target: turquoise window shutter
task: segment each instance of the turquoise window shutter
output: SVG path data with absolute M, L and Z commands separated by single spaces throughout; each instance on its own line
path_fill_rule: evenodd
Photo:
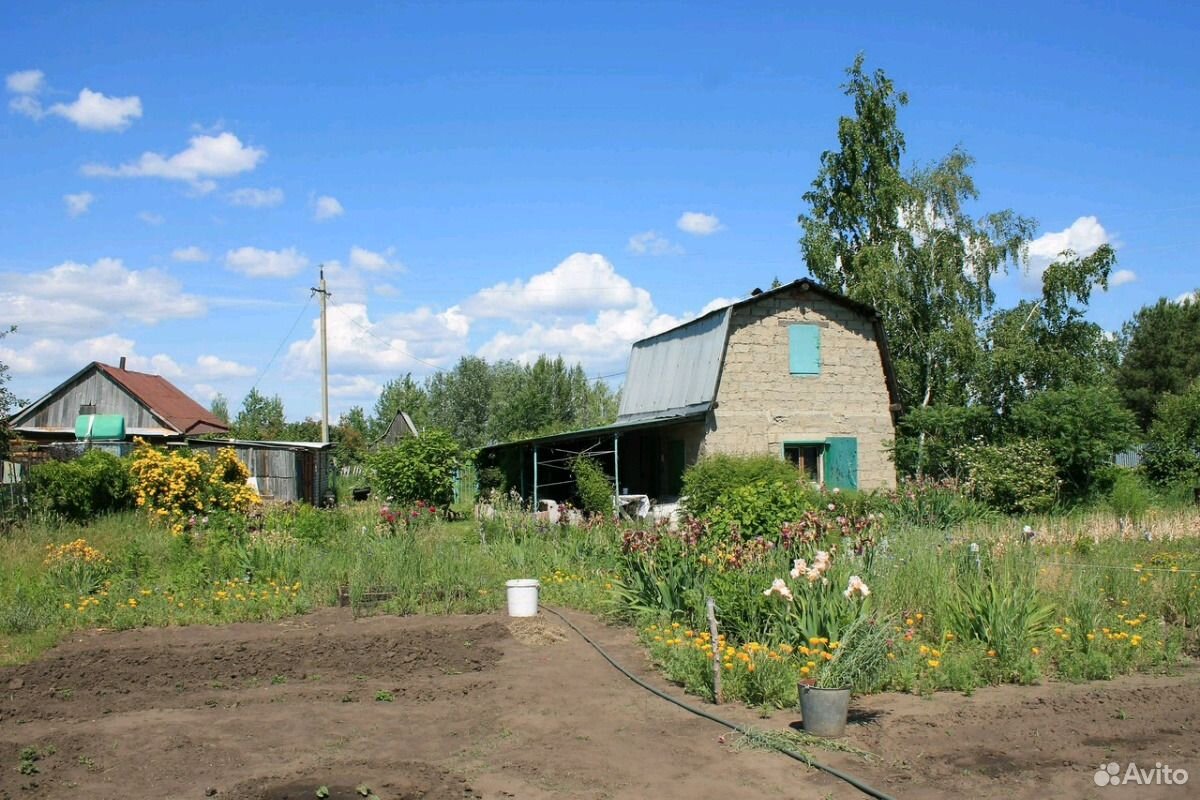
M 857 441 L 855 437 L 832 437 L 827 440 L 827 450 L 825 454 L 824 469 L 824 477 L 825 485 L 830 488 L 854 489 L 858 486 Z
M 815 375 L 820 373 L 820 336 L 821 330 L 819 326 L 808 324 L 789 325 L 789 353 L 790 373 L 796 375 Z

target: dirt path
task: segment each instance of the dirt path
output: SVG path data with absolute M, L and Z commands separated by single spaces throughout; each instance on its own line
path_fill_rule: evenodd
M 0 799 L 33 798 L 315 798 L 317 787 L 328 786 L 331 799 L 357 797 L 356 786 L 368 786 L 383 800 L 399 798 L 611 798 L 862 797 L 847 785 L 772 753 L 734 751 L 722 730 L 639 689 L 601 660 L 587 645 L 552 619 L 511 623 L 502 616 L 357 619 L 332 609 L 284 623 L 146 630 L 81 636 L 28 665 L 0 670 Z M 944 694 L 929 700 L 900 695 L 875 696 L 857 705 L 851 742 L 878 755 L 870 762 L 841 753 L 814 753 L 900 798 L 1192 797 L 1200 783 L 1200 672 L 1169 678 L 1136 678 L 1088 686 L 1004 687 L 968 698 Z M 1092 775 L 1106 761 L 1170 764 L 1197 774 L 1191 786 L 1097 787 Z M 666 688 L 649 670 L 630 632 L 571 615 L 621 662 Z M 755 725 L 785 727 L 798 718 L 788 711 L 760 721 L 751 710 L 723 707 L 720 713 Z M 21 774 L 21 750 L 36 748 L 35 774 Z

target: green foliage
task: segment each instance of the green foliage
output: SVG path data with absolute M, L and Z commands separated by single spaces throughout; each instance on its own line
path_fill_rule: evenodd
M 1152 498 L 1151 492 L 1140 475 L 1132 470 L 1118 468 L 1117 473 L 1113 479 L 1108 498 L 1108 504 L 1117 518 L 1136 524 L 1142 520 L 1150 505 Z
M 228 424 L 230 420 L 228 400 L 223 394 L 217 393 L 213 398 L 210 404 L 210 412 L 224 423 Z
M 1196 379 L 1182 394 L 1164 396 L 1157 406 L 1143 455 L 1143 465 L 1148 476 L 1159 485 L 1187 484 L 1200 485 L 1200 379 Z
M 1166 394 L 1181 395 L 1193 381 L 1200 377 L 1200 300 L 1177 302 L 1162 297 L 1154 305 L 1142 307 L 1123 328 L 1122 336 L 1125 346 L 1117 384 L 1126 403 L 1134 412 L 1142 429 L 1150 429 L 1159 400 Z
M 943 530 L 955 529 L 964 523 L 974 520 L 986 519 L 995 513 L 991 508 L 966 494 L 962 486 L 956 480 L 934 481 L 930 479 L 907 479 L 902 479 L 896 490 L 888 496 L 889 503 L 884 512 L 889 520 L 914 526 L 921 526 Z
M 749 484 L 730 487 L 718 497 L 715 506 L 709 509 L 706 516 L 712 532 L 721 540 L 761 537 L 775 538 L 786 524 L 800 520 L 806 511 L 814 507 L 816 492 L 800 484 L 793 475 L 790 480 L 759 480 Z
M 9 423 L 9 416 L 22 404 L 8 388 L 7 384 L 9 379 L 9 367 L 0 361 L 0 458 L 7 457 L 9 450 L 9 442 L 11 438 L 11 431 Z M 0 330 L 0 341 L 17 330 L 15 326 L 11 326 L 6 330 Z
M 576 483 L 583 510 L 589 514 L 604 515 L 613 513 L 613 503 L 614 487 L 598 462 L 593 458 L 577 457 L 571 464 L 571 470 Z
M 1018 439 L 1004 444 L 994 445 L 978 445 L 965 448 L 962 457 L 968 469 L 969 476 L 966 491 L 989 506 L 1005 513 L 1039 513 L 1049 510 L 1056 502 L 1057 470 L 1048 448 L 1040 442 Z
M 421 501 L 443 507 L 452 504 L 455 474 L 463 462 L 463 455 L 459 446 L 449 434 L 442 431 L 428 430 L 418 436 L 402 440 L 394 446 L 379 449 L 368 458 L 376 494 L 400 505 L 407 505 Z
M 244 399 L 242 409 L 234 419 L 231 425 L 231 433 L 235 438 L 249 440 L 279 440 L 284 436 L 286 423 L 282 399 L 277 395 L 268 398 L 253 387 Z
M 40 511 L 75 521 L 85 521 L 96 516 L 129 508 L 133 503 L 132 482 L 127 464 L 113 454 L 99 450 L 90 450 L 74 461 L 53 461 L 41 464 L 30 471 L 28 490 L 33 504 Z
M 929 474 L 937 479 L 966 479 L 967 470 L 961 459 L 962 449 L 979 441 L 993 441 L 999 428 L 998 416 L 991 409 L 976 405 L 936 405 L 912 408 L 899 422 L 893 456 L 898 470 L 902 475 L 924 476 Z
M 825 688 L 849 688 L 858 693 L 865 693 L 876 689 L 880 684 L 888 665 L 888 642 L 894 638 L 894 620 L 889 617 L 876 618 L 863 615 L 848 625 L 842 633 L 839 640 L 840 645 L 833 658 L 819 671 L 816 685 Z
M 1064 496 L 1068 499 L 1081 499 L 1089 493 L 1097 473 L 1111 463 L 1114 454 L 1123 451 L 1133 443 L 1137 428 L 1133 414 L 1124 408 L 1115 389 L 1105 385 L 1076 385 L 1064 389 L 1043 391 L 1016 407 L 1013 416 L 1012 427 L 1017 437 L 1037 442 L 1046 447 L 1057 468 Z
M 721 496 L 734 489 L 758 483 L 799 483 L 799 472 L 786 461 L 770 456 L 750 456 L 712 455 L 702 459 L 688 469 L 683 476 L 683 493 L 687 512 L 694 517 L 703 517 L 716 507 Z

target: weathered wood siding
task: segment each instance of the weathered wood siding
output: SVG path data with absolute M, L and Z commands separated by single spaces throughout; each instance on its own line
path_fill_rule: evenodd
M 22 422 L 23 426 L 43 428 L 65 428 L 73 430 L 80 406 L 86 404 L 94 404 L 96 414 L 118 414 L 124 416 L 127 430 L 133 428 L 166 428 L 163 422 L 155 418 L 148 409 L 132 397 L 121 387 L 100 372 L 94 371 L 81 377 L 77 382 L 65 387 L 60 396 L 41 408 L 28 420 Z

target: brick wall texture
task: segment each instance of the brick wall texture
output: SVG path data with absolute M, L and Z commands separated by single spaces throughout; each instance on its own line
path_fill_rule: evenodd
M 882 358 L 870 319 L 814 293 L 795 289 L 734 309 L 717 395 L 717 407 L 708 414 L 702 454 L 782 454 L 783 442 L 820 442 L 832 436 L 855 436 L 858 444 L 858 486 L 863 489 L 895 487 L 895 470 L 888 449 L 895 436 Z M 790 375 L 788 324 L 807 323 L 821 326 L 821 362 L 819 375 Z

